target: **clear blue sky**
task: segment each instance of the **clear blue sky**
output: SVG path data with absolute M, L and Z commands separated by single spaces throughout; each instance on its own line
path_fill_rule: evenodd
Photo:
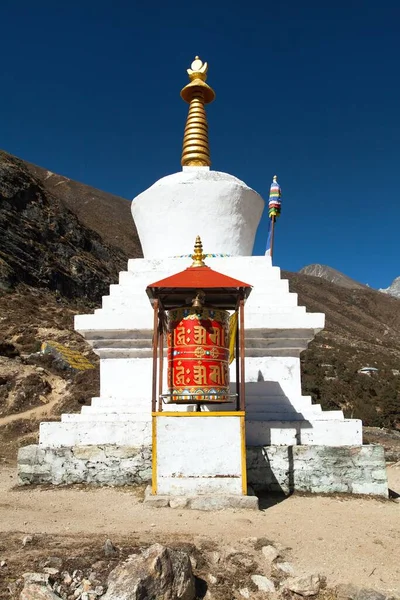
M 327 264 L 372 287 L 386 287 L 400 272 L 400 172 L 399 157 L 400 111 L 400 1 L 340 0 L 327 2 L 312 0 L 205 1 L 201 2 L 104 0 L 2 0 L 0 7 L 1 37 L 0 147 L 40 166 L 130 199 L 164 175 L 180 170 L 181 142 L 187 107 L 178 95 L 187 80 L 186 70 L 196 53 L 209 63 L 209 83 L 216 89 L 217 99 L 208 109 L 213 168 L 236 175 L 267 198 L 272 175 L 277 174 L 283 191 L 282 215 L 276 230 L 275 263 L 292 272 L 309 263 Z M 263 254 L 268 220 L 264 217 L 257 238 L 255 253 Z

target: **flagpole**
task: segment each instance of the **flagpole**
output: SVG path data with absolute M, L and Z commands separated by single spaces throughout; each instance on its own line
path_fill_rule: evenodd
M 271 218 L 271 238 L 270 242 L 271 244 L 270 248 L 271 263 L 273 259 L 274 241 L 274 236 L 275 222 L 276 218 L 277 217 L 273 216 Z
M 269 227 L 267 242 L 267 248 L 266 252 L 271 258 L 271 262 L 273 259 L 274 243 L 275 225 L 277 217 L 281 214 L 281 189 L 278 183 L 276 174 L 275 176 L 274 174 L 272 183 L 270 187 L 269 202 L 268 206 L 270 222 Z

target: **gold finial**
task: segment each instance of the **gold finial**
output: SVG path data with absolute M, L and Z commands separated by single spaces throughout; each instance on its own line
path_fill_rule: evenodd
M 203 248 L 200 236 L 197 236 L 196 239 L 194 247 L 194 253 L 190 256 L 193 260 L 191 267 L 199 267 L 206 266 L 204 262 L 205 254 L 203 254 Z
M 189 103 L 189 110 L 184 135 L 181 163 L 182 166 L 211 166 L 208 138 L 208 125 L 204 106 L 214 100 L 215 96 L 214 90 L 205 82 L 207 77 L 208 65 L 197 56 L 187 71 L 190 81 L 181 91 L 181 96 L 185 102 Z

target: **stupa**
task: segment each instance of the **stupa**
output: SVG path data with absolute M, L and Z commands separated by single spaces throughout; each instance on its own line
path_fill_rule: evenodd
M 149 480 L 151 464 L 152 420 L 151 405 L 153 313 L 146 292 L 147 285 L 185 269 L 190 263 L 190 253 L 197 234 L 201 237 L 208 266 L 222 274 L 251 284 L 252 290 L 246 304 L 245 337 L 245 384 L 246 392 L 245 429 L 247 452 L 247 480 L 256 490 L 330 492 L 345 492 L 387 495 L 387 483 L 382 448 L 375 446 L 362 446 L 362 421 L 345 418 L 341 410 L 325 411 L 301 392 L 300 354 L 324 325 L 324 315 L 306 311 L 272 262 L 270 256 L 252 256 L 255 236 L 264 208 L 264 198 L 231 174 L 211 170 L 211 164 L 205 106 L 214 100 L 216 94 L 207 83 L 207 64 L 196 57 L 188 71 L 189 81 L 180 94 L 189 107 L 182 149 L 182 170 L 159 180 L 132 201 L 132 211 L 145 258 L 129 260 L 127 270 L 120 273 L 118 283 L 111 285 L 109 295 L 103 297 L 102 306 L 92 314 L 75 316 L 75 328 L 100 356 L 100 394 L 77 414 L 63 414 L 60 422 L 41 422 L 39 445 L 20 450 L 19 473 L 21 483 L 46 481 L 56 483 L 86 482 L 119 484 Z M 201 411 L 231 411 L 234 405 L 225 403 L 218 406 L 200 405 Z M 169 404 L 168 411 L 193 411 L 200 407 L 189 404 Z M 232 364 L 230 375 L 231 385 L 235 386 L 236 370 Z M 167 368 L 163 368 L 166 388 Z

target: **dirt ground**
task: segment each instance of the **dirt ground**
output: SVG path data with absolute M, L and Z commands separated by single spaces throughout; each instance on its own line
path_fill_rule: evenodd
M 240 546 L 244 538 L 263 537 L 286 548 L 287 555 L 298 573 L 318 573 L 326 576 L 329 588 L 338 583 L 351 583 L 393 593 L 400 593 L 400 503 L 396 500 L 382 500 L 352 497 L 292 496 L 285 499 L 275 497 L 263 498 L 260 511 L 228 510 L 216 513 L 184 510 L 146 508 L 142 505 L 140 494 L 133 488 L 90 488 L 82 486 L 62 487 L 16 487 L 16 473 L 14 468 L 2 467 L 0 473 L 0 558 L 19 568 L 21 573 L 32 568 L 30 564 L 38 553 L 45 557 L 55 552 L 71 556 L 84 549 L 95 556 L 108 536 L 117 545 L 126 546 L 157 541 L 173 544 L 179 542 L 200 544 L 209 543 L 219 548 Z M 388 467 L 390 489 L 400 493 L 400 462 Z M 34 542 L 25 548 L 20 545 L 25 534 L 34 535 Z

